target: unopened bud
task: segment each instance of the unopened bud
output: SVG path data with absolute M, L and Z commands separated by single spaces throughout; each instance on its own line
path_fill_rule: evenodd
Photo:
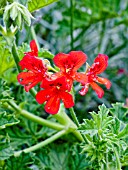
M 31 22 L 31 18 L 33 18 L 31 14 L 26 7 L 16 2 L 14 2 L 11 4 L 6 6 L 5 9 L 3 17 L 4 22 L 7 29 L 11 27 L 12 24 L 15 28 L 16 25 L 21 31 L 23 23 L 24 22 L 28 25 L 30 26 Z

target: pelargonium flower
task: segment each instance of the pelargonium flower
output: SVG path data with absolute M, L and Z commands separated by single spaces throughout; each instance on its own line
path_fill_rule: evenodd
M 27 93 L 32 87 L 33 87 L 39 83 L 40 81 L 41 83 L 43 79 L 47 77 L 47 69 L 45 65 L 42 60 L 36 57 L 32 56 L 31 56 L 28 54 L 27 53 L 19 63 L 19 66 L 20 64 L 22 70 L 27 69 L 27 72 L 22 72 L 18 74 L 17 78 L 19 83 L 24 86 L 24 87 Z
M 93 65 L 88 69 L 86 73 L 88 80 L 86 83 L 82 84 L 83 86 L 83 88 L 81 89 L 79 93 L 82 95 L 85 95 L 87 92 L 89 88 L 90 85 L 94 91 L 95 91 L 99 98 L 102 98 L 104 94 L 104 92 L 102 88 L 98 85 L 96 83 L 104 84 L 108 90 L 109 88 L 110 90 L 111 84 L 111 83 L 108 79 L 96 76 L 101 73 L 107 68 L 108 64 L 108 56 L 103 54 L 98 54 L 98 55 L 95 59 Z
M 30 42 L 30 46 L 31 50 L 30 52 L 25 52 L 26 55 L 37 56 L 38 56 L 38 50 L 35 40 L 33 40 Z
M 67 80 L 68 84 L 68 89 L 70 92 L 73 82 L 73 80 L 75 80 L 79 82 L 84 83 L 87 79 L 86 75 L 82 73 L 78 73 L 77 70 L 86 62 L 87 58 L 86 54 L 85 54 L 81 51 L 72 51 L 68 54 L 62 53 L 57 54 L 53 59 L 54 62 L 56 66 L 60 68 L 60 72 L 56 73 L 57 78 L 58 77 L 65 76 Z
M 56 79 L 52 80 L 45 79 L 43 80 L 43 84 L 40 86 L 45 89 L 40 91 L 39 91 L 36 96 L 36 99 L 39 104 L 41 104 L 45 102 L 46 102 L 45 109 L 45 111 L 51 114 L 56 114 L 58 112 L 60 105 L 60 101 L 62 100 L 64 104 L 65 108 L 69 108 L 74 106 L 74 103 L 73 98 L 71 94 L 67 92 L 68 85 L 67 84 L 66 78 L 63 76 Z

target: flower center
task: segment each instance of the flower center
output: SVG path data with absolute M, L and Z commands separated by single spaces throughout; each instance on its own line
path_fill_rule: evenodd
M 56 86 L 56 87 L 59 91 L 60 87 L 60 86 Z

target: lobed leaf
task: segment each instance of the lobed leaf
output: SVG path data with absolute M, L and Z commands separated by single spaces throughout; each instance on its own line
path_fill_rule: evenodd
M 59 0 L 31 0 L 29 1 L 28 2 L 28 8 L 30 12 L 32 12 L 41 8 L 55 2 Z
M 19 121 L 15 116 L 14 114 L 7 114 L 6 112 L 2 112 L 2 114 L 0 111 L 0 130 L 6 128 L 6 127 L 14 125 L 19 123 Z
M 0 76 L 7 70 L 10 68 L 12 68 L 14 66 L 14 62 L 11 52 L 10 52 L 8 47 L 7 46 L 6 42 L 4 41 L 2 37 L 0 37 L 0 52 L 1 50 L 0 57 L 0 68 L 1 66 L 0 71 Z

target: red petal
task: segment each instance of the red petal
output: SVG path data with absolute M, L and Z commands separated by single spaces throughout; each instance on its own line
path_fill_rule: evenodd
M 61 71 L 66 72 L 66 69 L 70 69 L 74 71 L 76 71 L 85 63 L 87 58 L 86 54 L 85 54 L 81 51 L 72 51 L 68 54 L 60 53 L 55 56 L 53 60 L 55 64 L 55 65 L 59 67 Z
M 81 51 L 72 51 L 68 54 L 70 55 L 69 61 L 70 59 L 74 65 L 73 71 L 77 71 L 86 61 L 87 59 L 87 55 Z
M 110 90 L 111 84 L 111 83 L 108 79 L 100 77 L 97 77 L 97 82 L 101 84 L 104 84 L 108 90 L 109 88 Z
M 65 71 L 65 65 L 68 64 L 69 56 L 69 54 L 62 53 L 58 53 L 53 59 L 54 62 L 56 66 L 60 68 L 61 71 Z
M 42 76 L 38 76 L 38 75 L 31 72 L 21 72 L 23 73 L 19 73 L 17 77 L 19 83 L 25 86 L 25 89 L 27 92 L 33 87 L 41 81 L 42 81 L 43 77 Z
M 22 70 L 25 69 L 30 70 L 36 72 L 42 72 L 42 75 L 47 70 L 42 60 L 35 57 L 29 55 L 25 55 L 21 61 L 19 62 L 19 66 L 20 65 Z
M 35 40 L 32 40 L 30 43 L 30 47 L 33 55 L 36 56 L 38 56 L 38 50 Z
M 66 92 L 61 92 L 61 96 L 60 97 L 64 103 L 65 108 L 69 108 L 74 106 L 74 103 L 72 95 Z
M 64 90 L 62 91 L 68 90 L 68 86 L 67 79 L 63 76 L 58 78 L 57 78 L 53 80 L 51 79 L 44 79 L 41 85 L 41 87 L 45 89 L 49 89 L 53 88 L 60 87 L 60 90 Z
M 65 80 L 62 81 L 61 79 L 58 81 L 63 82 L 63 88 L 65 90 L 71 91 L 71 90 L 73 83 L 73 78 L 70 76 L 62 72 L 58 72 L 54 74 L 51 76 L 51 78 L 56 79 L 63 77 L 65 77 L 63 79 Z
M 86 74 L 82 73 L 80 73 L 76 72 L 75 75 L 74 81 L 75 80 L 83 84 L 86 84 L 88 80 Z
M 39 91 L 36 95 L 36 99 L 39 104 L 41 104 L 48 100 L 53 94 L 51 90 L 43 90 Z
M 32 82 L 31 84 L 25 85 L 24 86 L 26 92 L 27 92 L 32 88 L 38 84 L 38 81 L 34 81 L 36 82 Z
M 103 54 L 98 54 L 98 55 L 94 61 L 94 63 L 90 68 L 88 72 L 88 74 L 96 74 L 96 75 L 101 73 L 107 68 L 108 64 L 108 56 Z
M 83 96 L 84 95 L 88 92 L 89 86 L 89 84 L 86 84 L 79 92 L 79 94 Z
M 52 97 L 47 101 L 47 102 L 45 106 L 45 111 L 50 114 L 57 114 L 59 110 L 60 104 L 60 98 L 56 95 Z
M 94 82 L 91 82 L 90 84 L 94 91 L 95 91 L 99 98 L 102 98 L 104 94 L 104 93 L 103 89 Z

